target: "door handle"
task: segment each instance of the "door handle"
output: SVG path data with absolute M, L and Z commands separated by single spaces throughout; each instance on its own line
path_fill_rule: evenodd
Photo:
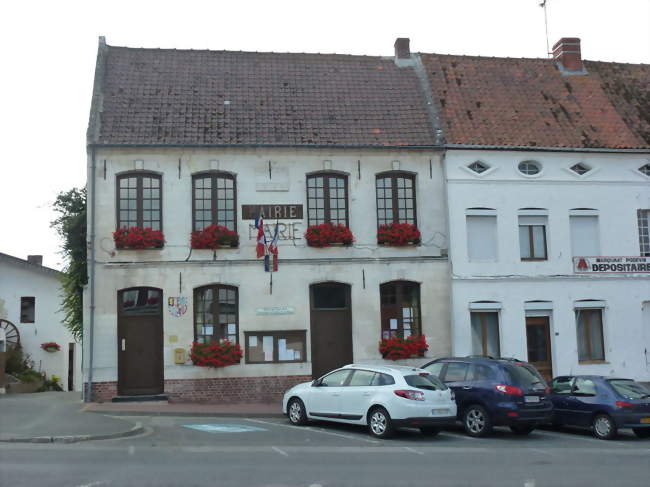
M 341 395 L 338 393 L 332 393 L 332 397 L 333 396 L 337 397 Z
M 371 393 L 370 392 L 367 392 L 363 393 L 363 396 L 371 396 Z
M 121 341 L 121 351 L 125 351 L 126 349 L 126 342 L 125 338 L 122 338 Z
M 473 388 L 470 386 L 463 386 L 462 389 L 465 390 L 470 390 Z

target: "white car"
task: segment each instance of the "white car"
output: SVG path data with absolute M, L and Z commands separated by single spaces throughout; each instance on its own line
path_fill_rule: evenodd
M 287 391 L 283 398 L 283 412 L 295 426 L 306 424 L 310 419 L 333 421 L 351 424 L 367 425 L 371 435 L 380 438 L 389 438 L 397 427 L 419 428 L 422 433 L 433 436 L 437 434 L 441 427 L 455 424 L 457 409 L 453 392 L 436 377 L 422 369 L 403 366 L 376 366 L 352 364 L 335 370 L 316 380 L 296 385 Z

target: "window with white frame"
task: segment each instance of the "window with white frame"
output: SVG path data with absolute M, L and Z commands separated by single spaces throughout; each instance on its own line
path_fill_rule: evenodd
M 576 303 L 575 313 L 576 317 L 578 352 L 578 358 L 580 362 L 599 361 L 605 360 L 603 326 L 603 309 L 584 307 L 580 303 Z
M 468 258 L 471 261 L 497 261 L 497 223 L 496 210 L 485 208 L 468 208 L 466 212 L 467 240 Z
M 498 312 L 494 310 L 473 310 L 470 312 L 471 320 L 472 354 L 485 356 L 500 357 L 499 319 Z
M 639 236 L 640 254 L 642 256 L 650 256 L 650 209 L 641 209 L 637 211 Z
M 548 221 L 547 210 L 543 209 L 528 208 L 519 210 L 518 222 L 519 228 L 520 255 L 521 261 L 547 260 L 547 229 Z
M 599 228 L 598 211 L 591 209 L 571 209 L 569 214 L 572 256 L 596 256 L 600 255 Z

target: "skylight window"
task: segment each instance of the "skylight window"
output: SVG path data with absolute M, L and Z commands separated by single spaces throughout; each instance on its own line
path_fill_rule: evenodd
M 541 170 L 541 165 L 535 161 L 524 161 L 518 164 L 518 168 L 519 172 L 524 175 L 531 176 L 539 174 Z
M 641 173 L 649 177 L 650 177 L 650 163 L 648 163 L 638 169 Z
M 467 166 L 470 170 L 478 174 L 480 174 L 488 170 L 489 166 L 483 162 L 477 161 Z
M 592 168 L 583 163 L 578 163 L 574 165 L 570 168 L 570 169 L 579 175 L 583 175 L 590 171 L 591 169 Z

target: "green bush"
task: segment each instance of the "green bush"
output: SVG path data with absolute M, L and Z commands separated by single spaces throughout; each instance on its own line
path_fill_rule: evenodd
M 19 379 L 21 382 L 30 383 L 37 382 L 43 379 L 43 374 L 33 369 L 29 369 L 15 374 L 15 377 Z
M 6 373 L 16 376 L 22 372 L 32 369 L 34 364 L 29 355 L 25 353 L 20 345 L 17 345 L 7 351 L 5 367 Z

